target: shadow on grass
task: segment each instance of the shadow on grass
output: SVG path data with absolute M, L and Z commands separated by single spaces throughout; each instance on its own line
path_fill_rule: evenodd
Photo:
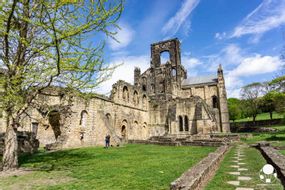
M 72 149 L 74 150 L 65 150 L 53 152 L 40 152 L 30 155 L 32 154 L 24 154 L 19 157 L 19 164 L 21 167 L 25 167 L 29 168 L 33 170 L 43 171 L 47 171 L 47 172 L 55 170 L 68 170 L 69 167 L 79 165 L 80 162 L 83 162 L 92 159 L 94 159 L 94 154 L 81 151 L 77 151 L 77 149 Z
M 272 135 L 272 136 L 265 139 L 267 141 L 285 141 L 285 136 L 280 137 L 275 135 Z

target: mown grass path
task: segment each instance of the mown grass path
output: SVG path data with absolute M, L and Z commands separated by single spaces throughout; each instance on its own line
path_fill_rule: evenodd
M 32 156 L 26 156 L 21 158 L 21 167 L 32 168 L 39 170 L 24 175 L 7 177 L 0 177 L 0 189 L 57 189 L 82 189 L 86 190 L 91 189 L 96 189 L 113 190 L 120 189 L 125 190 L 129 189 L 133 190 L 146 189 L 156 190 L 163 189 L 169 189 L 169 184 L 178 177 L 185 171 L 206 156 L 211 152 L 215 151 L 216 148 L 210 147 L 175 147 L 151 145 L 131 145 L 125 147 L 105 149 L 101 147 L 95 147 L 67 150 L 49 153 L 39 153 Z

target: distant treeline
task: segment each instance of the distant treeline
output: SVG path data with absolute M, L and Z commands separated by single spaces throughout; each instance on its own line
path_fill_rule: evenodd
M 256 116 L 261 113 L 269 113 L 271 119 L 273 119 L 273 113 L 275 112 L 284 115 L 285 111 L 285 75 L 268 82 L 262 83 L 257 82 L 244 86 L 241 90 L 241 99 L 235 98 L 228 98 L 228 104 L 230 120 L 233 121 L 244 118 L 252 117 L 254 122 L 256 120 Z

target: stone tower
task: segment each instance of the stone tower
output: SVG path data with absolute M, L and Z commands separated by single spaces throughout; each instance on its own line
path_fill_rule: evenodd
M 151 45 L 151 65 L 153 78 L 153 82 L 155 87 L 155 95 L 160 94 L 171 95 L 175 93 L 175 89 L 179 88 L 183 79 L 187 77 L 186 71 L 181 64 L 180 45 L 180 41 L 176 38 L 169 40 L 156 43 Z M 161 63 L 161 55 L 164 51 L 169 53 L 169 60 L 164 64 Z
M 221 128 L 223 133 L 229 133 L 230 131 L 229 117 L 229 113 L 227 103 L 227 96 L 226 91 L 224 78 L 223 74 L 223 70 L 221 64 L 220 64 L 217 72 L 218 76 L 218 89 L 219 97 L 220 111 L 220 115 L 221 119 L 220 120 Z
M 139 82 L 139 77 L 140 79 L 141 72 L 140 68 L 136 67 L 135 66 L 134 73 L 134 85 L 136 85 L 137 86 Z

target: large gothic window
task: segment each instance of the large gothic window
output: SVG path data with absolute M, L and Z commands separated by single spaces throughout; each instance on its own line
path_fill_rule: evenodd
M 168 61 L 170 61 L 170 55 L 169 51 L 163 51 L 162 53 L 161 51 L 160 58 L 160 63 L 163 64 L 164 64 Z

